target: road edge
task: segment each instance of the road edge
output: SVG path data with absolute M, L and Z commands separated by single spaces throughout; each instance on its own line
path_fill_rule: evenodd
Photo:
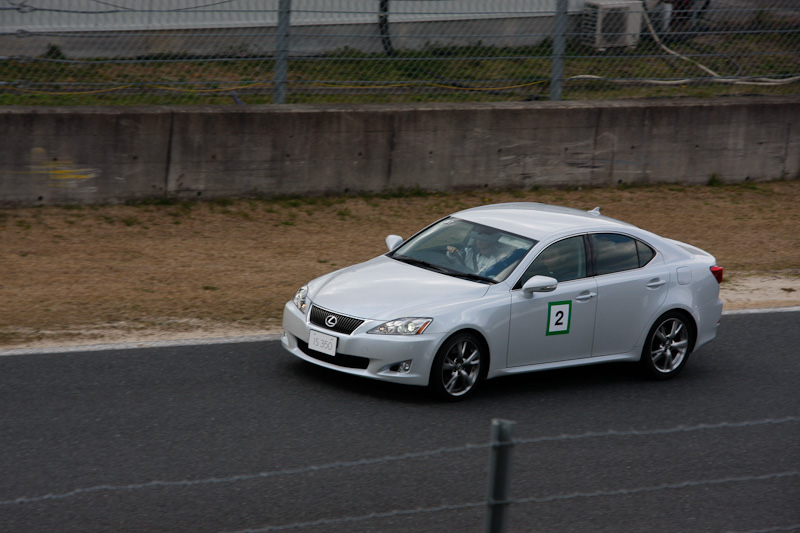
M 56 347 L 0 349 L 0 357 L 24 355 L 108 351 L 149 348 L 157 348 L 246 343 L 276 341 L 280 339 L 280 334 L 265 334 L 263 335 L 253 335 L 226 337 L 185 339 L 161 341 L 147 341 L 104 344 L 82 345 Z M 800 312 L 800 306 L 757 309 L 748 309 L 724 311 L 723 316 L 755 314 L 794 312 Z

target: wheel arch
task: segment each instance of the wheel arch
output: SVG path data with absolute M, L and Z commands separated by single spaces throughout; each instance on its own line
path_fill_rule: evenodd
M 485 336 L 477 329 L 469 327 L 466 327 L 455 331 L 446 337 L 440 345 L 439 350 L 449 342 L 453 338 L 462 334 L 469 334 L 475 337 L 480 344 L 480 346 L 486 358 L 486 364 L 482 365 L 480 379 L 486 379 L 492 358 L 491 351 L 489 344 Z
M 644 342 L 642 346 L 644 349 L 649 333 L 656 325 L 660 321 L 668 314 L 675 313 L 683 317 L 690 328 L 690 345 L 688 353 L 693 353 L 697 340 L 698 326 L 695 316 L 688 310 L 681 307 L 674 307 L 661 312 L 645 332 Z
M 697 337 L 697 324 L 691 312 L 686 309 L 674 308 L 661 313 L 649 329 L 639 359 L 639 365 L 644 374 L 652 379 L 663 380 L 672 378 L 682 371 L 694 349 Z M 679 333 L 680 329 L 675 329 L 677 321 L 682 323 L 684 333 Z M 689 344 L 685 347 L 678 347 L 685 337 Z M 662 331 L 659 335 L 660 340 L 656 340 L 656 333 Z M 667 327 L 671 330 L 660 330 Z
M 683 316 L 686 320 L 691 329 L 689 354 L 693 352 L 697 341 L 698 325 L 694 315 L 687 310 L 681 308 L 677 308 L 673 310 L 667 312 L 675 312 Z

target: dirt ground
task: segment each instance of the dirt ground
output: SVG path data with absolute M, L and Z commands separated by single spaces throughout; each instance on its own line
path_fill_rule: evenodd
M 800 180 L 765 183 L 691 187 L 675 185 L 574 190 L 476 191 L 442 194 L 406 193 L 382 196 L 226 200 L 154 205 L 48 207 L 0 210 L 0 349 L 278 333 L 283 305 L 303 283 L 321 274 L 385 253 L 384 237 L 391 233 L 407 236 L 439 217 L 465 207 L 507 201 L 534 201 L 590 209 L 599 205 L 603 213 L 672 238 L 692 243 L 712 253 L 726 270 L 721 294 L 727 309 L 800 306 Z

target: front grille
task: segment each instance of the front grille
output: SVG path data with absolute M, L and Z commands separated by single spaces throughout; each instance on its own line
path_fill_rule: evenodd
M 369 363 L 369 359 L 362 357 L 343 354 L 337 354 L 332 356 L 310 349 L 307 343 L 297 339 L 298 346 L 303 353 L 315 359 L 338 366 L 357 369 L 366 369 Z
M 364 322 L 363 320 L 343 315 L 315 306 L 311 308 L 310 317 L 310 322 L 315 325 L 340 333 L 349 335 Z M 329 326 L 326 322 L 335 319 L 335 325 Z

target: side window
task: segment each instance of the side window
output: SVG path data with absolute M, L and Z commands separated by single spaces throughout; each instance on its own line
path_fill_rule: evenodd
M 515 287 L 519 288 L 534 275 L 541 275 L 555 278 L 560 282 L 586 277 L 586 257 L 583 236 L 575 236 L 553 243 L 540 253 L 526 271 Z
M 600 275 L 635 269 L 640 267 L 639 251 L 636 240 L 627 236 L 616 234 L 594 234 L 590 236 L 594 250 L 597 269 L 596 275 Z
M 640 241 L 636 241 L 637 248 L 639 259 L 639 266 L 642 267 L 649 263 L 655 255 L 655 251 L 647 245 Z

